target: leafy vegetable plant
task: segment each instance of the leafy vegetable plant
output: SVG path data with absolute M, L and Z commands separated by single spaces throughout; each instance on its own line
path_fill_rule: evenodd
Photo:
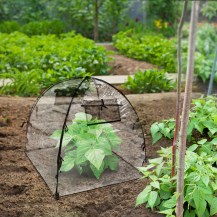
M 188 147 L 186 152 L 184 178 L 184 217 L 208 217 L 217 214 L 217 199 L 216 195 L 217 189 L 217 133 L 217 103 L 217 97 L 206 97 L 193 100 L 193 107 L 190 113 L 190 119 L 188 129 L 188 139 L 189 137 Z M 149 160 L 149 166 L 137 168 L 143 174 L 143 178 L 150 178 L 150 183 L 138 196 L 136 202 L 136 206 L 146 203 L 151 209 L 156 208 L 160 213 L 164 214 L 168 217 L 175 217 L 175 210 L 177 195 L 175 191 L 176 187 L 176 176 L 171 179 L 172 156 L 171 152 L 171 148 L 162 148 L 159 152 L 159 158 Z M 153 139 L 153 143 L 156 143 L 160 138 L 165 137 L 172 140 L 175 123 L 176 122 L 172 119 L 158 123 L 154 123 L 151 127 L 151 132 Z M 177 158 L 178 156 L 178 149 L 177 151 Z
M 58 37 L 54 35 L 48 35 L 34 36 L 30 37 L 22 33 L 16 32 L 10 34 L 6 34 L 0 33 L 0 74 L 1 78 L 11 78 L 20 84 L 21 84 L 19 77 L 24 73 L 23 77 L 28 77 L 29 80 L 26 80 L 26 84 L 28 83 L 40 85 L 36 94 L 39 94 L 40 89 L 46 88 L 55 83 L 66 79 L 78 77 L 83 77 L 94 74 L 106 74 L 108 69 L 108 59 L 106 50 L 102 47 L 97 45 L 92 41 L 72 32 L 65 34 L 63 34 Z M 24 89 L 14 89 L 13 94 L 21 95 L 25 95 Z M 0 91 L 4 94 L 10 93 L 5 88 Z M 38 73 L 37 78 L 33 78 L 36 73 Z M 34 92 L 31 91 L 31 95 L 34 95 Z
M 176 72 L 175 61 L 176 44 L 174 39 L 170 39 L 170 40 L 166 38 L 161 35 L 156 35 L 156 33 L 147 33 L 143 34 L 139 33 L 134 33 L 132 29 L 124 32 L 120 32 L 113 36 L 113 42 L 115 47 L 123 54 L 127 56 L 135 59 L 147 61 L 158 66 L 163 67 L 166 71 L 171 72 Z
M 185 184 L 184 191 L 184 208 L 185 210 L 184 217 L 208 217 L 217 214 L 217 200 L 215 193 L 217 190 L 217 171 L 216 167 L 217 157 L 217 151 L 216 147 L 217 143 L 217 137 L 210 142 L 206 142 L 205 140 L 198 141 L 198 143 L 190 146 L 186 152 L 185 171 L 185 175 L 184 180 Z M 143 174 L 143 178 L 150 178 L 150 182 L 142 192 L 138 196 L 136 200 L 136 206 L 146 203 L 146 207 L 155 208 L 161 213 L 166 215 L 168 217 L 175 217 L 175 210 L 177 194 L 173 191 L 176 187 L 176 177 L 174 177 L 172 181 L 170 176 L 171 172 L 171 167 L 172 163 L 171 156 L 171 148 L 162 148 L 159 152 L 160 157 L 149 160 L 149 166 L 137 168 Z
M 139 70 L 134 76 L 133 78 L 130 76 L 128 76 L 128 79 L 126 83 L 125 81 L 124 87 L 125 87 L 129 90 L 135 93 L 153 93 L 158 92 L 169 91 L 175 88 L 175 82 L 173 82 L 169 79 L 166 76 L 166 72 L 163 70 L 152 69 L 144 71 Z
M 188 141 L 191 141 L 193 139 L 194 135 L 202 137 L 205 136 L 209 138 L 213 138 L 213 137 L 217 136 L 217 98 L 212 96 L 210 96 L 205 98 L 201 98 L 193 100 L 192 104 L 193 106 L 189 115 L 190 119 L 189 118 L 188 132 L 187 130 Z M 169 139 L 173 138 L 175 122 L 174 119 L 168 119 L 170 120 L 165 120 L 160 123 L 156 122 L 151 126 L 151 132 L 153 139 L 153 144 L 163 137 L 165 137 Z
M 63 141 L 62 146 L 65 154 L 63 160 L 62 165 L 60 169 L 63 172 L 67 172 L 74 168 L 81 174 L 85 173 L 89 175 L 93 174 L 98 180 L 102 173 L 107 169 L 114 171 L 118 169 L 119 160 L 117 156 L 113 153 L 113 150 L 119 150 L 119 145 L 123 142 L 116 133 L 118 131 L 113 129 L 111 124 L 108 123 L 104 124 L 95 124 L 100 120 L 94 119 L 93 120 L 91 115 L 83 113 L 77 113 L 71 125 L 68 126 L 68 131 L 64 133 Z M 57 140 L 59 145 L 62 130 L 57 130 L 49 137 Z M 94 125 L 87 125 L 87 118 L 89 123 Z
M 208 80 L 212 70 L 212 68 L 214 57 L 215 50 L 217 39 L 217 31 L 215 27 L 210 24 L 207 23 L 199 27 L 197 33 L 196 42 L 195 63 L 195 72 L 202 80 L 204 82 Z M 187 39 L 183 42 L 183 48 L 182 46 L 183 52 L 183 70 L 184 74 L 186 72 L 187 64 L 187 54 L 188 50 Z

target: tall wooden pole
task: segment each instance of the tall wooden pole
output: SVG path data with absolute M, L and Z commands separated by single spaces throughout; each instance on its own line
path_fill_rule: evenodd
M 178 166 L 177 185 L 177 191 L 178 197 L 176 207 L 176 216 L 179 217 L 183 217 L 183 213 L 184 211 L 183 207 L 184 189 L 184 175 L 185 155 L 186 149 L 187 129 L 189 116 L 190 104 L 191 102 L 192 86 L 194 70 L 194 63 L 195 43 L 197 26 L 197 22 L 199 9 L 199 2 L 197 1 L 192 1 L 191 17 L 190 28 L 188 55 L 188 62 L 186 75 L 186 79 L 185 90 L 183 107 L 182 112 L 181 128 L 180 133 L 180 137 L 179 158 Z
M 187 6 L 188 0 L 185 0 L 184 3 L 183 7 L 182 14 L 178 27 L 177 36 L 178 34 L 178 42 L 177 55 L 178 69 L 177 88 L 177 93 L 176 108 L 175 121 L 176 121 L 174 133 L 174 137 L 172 145 L 172 169 L 171 176 L 172 178 L 175 174 L 175 164 L 176 158 L 175 160 L 176 152 L 176 147 L 178 139 L 178 134 L 180 126 L 180 119 L 181 101 L 181 84 L 182 66 L 182 57 L 181 52 L 182 48 L 181 44 L 182 40 L 182 30 L 187 10 Z

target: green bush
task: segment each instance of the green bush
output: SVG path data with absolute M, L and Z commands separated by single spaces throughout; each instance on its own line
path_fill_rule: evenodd
M 58 37 L 54 35 L 50 35 L 34 36 L 30 37 L 22 33 L 16 32 L 11 34 L 6 34 L 0 33 L 0 78 L 11 78 L 10 74 L 14 74 L 13 79 L 19 79 L 18 73 L 32 73 L 36 71 L 39 75 L 38 81 L 41 88 L 45 88 L 57 82 L 65 79 L 93 74 L 106 74 L 108 69 L 108 59 L 106 50 L 102 47 L 98 46 L 91 40 L 85 38 L 80 35 L 75 35 L 74 32 L 63 34 Z M 15 91 L 13 94 L 24 94 Z M 9 92 L 1 92 L 5 94 Z
M 173 39 L 169 40 L 164 37 L 160 35 L 157 35 L 153 33 L 151 34 L 150 32 L 146 34 L 140 33 L 141 34 L 135 33 L 134 33 L 132 29 L 124 32 L 119 32 L 119 33 L 113 36 L 113 38 L 114 46 L 123 54 L 124 54 L 129 57 L 140 60 L 143 60 L 164 68 L 166 71 L 171 72 L 176 72 L 175 61 L 177 60 L 175 59 L 176 53 L 176 45 L 174 40 Z
M 64 33 L 65 29 L 65 25 L 63 22 L 56 20 L 52 21 L 47 21 L 29 22 L 29 23 L 22 26 L 20 31 L 30 36 L 35 35 L 39 35 L 46 34 L 44 35 L 50 34 L 54 34 L 58 35 L 62 33 Z
M 4 21 L 6 22 L 1 22 L 0 25 L 0 32 L 5 33 L 10 33 L 16 31 L 20 31 L 20 25 L 15 21 Z
M 26 24 L 22 25 L 19 25 L 18 22 L 14 21 L 7 21 L 0 23 L 0 32 L 5 33 L 12 33 L 16 31 L 18 31 L 27 34 L 28 36 L 37 35 L 41 35 L 54 34 L 58 35 L 65 32 L 65 24 L 62 22 L 58 20 L 54 20 L 52 21 L 38 21 L 30 22 Z
M 216 118 L 217 106 L 215 97 L 209 97 L 205 98 L 201 98 L 193 101 L 194 106 L 190 114 L 190 121 L 188 127 L 188 135 L 189 141 L 185 159 L 184 178 L 184 217 L 207 217 L 217 215 L 217 200 L 216 196 L 217 186 L 217 170 L 216 166 L 217 160 L 217 125 Z M 150 184 L 137 196 L 136 205 L 140 205 L 146 203 L 151 209 L 156 208 L 160 213 L 164 214 L 168 217 L 175 217 L 175 208 L 177 195 L 175 191 L 177 182 L 176 181 L 176 176 L 171 179 L 172 155 L 171 148 L 162 148 L 159 152 L 159 158 L 149 160 L 149 166 L 137 168 L 144 175 L 143 178 L 150 178 Z M 172 139 L 175 125 L 174 120 L 168 120 L 160 123 L 154 123 L 151 128 L 151 132 L 154 142 L 158 141 L 162 136 L 167 138 Z M 178 160 L 178 152 L 176 158 Z
M 135 77 L 128 76 L 128 79 L 126 83 L 125 81 L 124 87 L 134 93 L 153 93 L 167 91 L 173 90 L 175 87 L 175 83 L 166 77 L 166 72 L 162 70 L 152 69 L 144 71 L 139 70 L 134 76 Z

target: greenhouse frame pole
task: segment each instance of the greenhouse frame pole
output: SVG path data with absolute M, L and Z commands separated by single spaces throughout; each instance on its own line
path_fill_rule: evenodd
M 213 86 L 214 77 L 216 69 L 217 55 L 217 45 L 216 48 L 215 56 L 214 60 L 212 70 L 209 84 L 208 91 L 207 95 L 211 95 Z

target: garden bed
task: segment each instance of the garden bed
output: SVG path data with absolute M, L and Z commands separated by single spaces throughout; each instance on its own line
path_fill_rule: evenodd
M 21 128 L 21 124 L 27 119 L 30 109 L 36 98 L 0 97 L 0 151 L 1 170 L 0 185 L 0 192 L 2 196 L 0 200 L 0 212 L 3 217 L 30 216 L 47 216 L 45 217 L 58 216 L 64 217 L 71 216 L 88 216 L 92 217 L 102 216 L 135 217 L 143 216 L 147 217 L 162 216 L 149 210 L 144 207 L 135 208 L 134 206 L 136 197 L 144 188 L 147 181 L 143 180 L 132 181 L 124 183 L 101 188 L 60 198 L 60 200 L 56 201 L 39 175 L 34 168 L 24 152 L 25 149 L 26 135 L 25 127 Z M 156 157 L 156 152 L 161 145 L 165 146 L 167 142 L 151 146 L 151 139 L 149 129 L 152 123 L 166 118 L 170 118 L 174 116 L 175 106 L 175 93 L 167 93 L 163 94 L 159 94 L 129 95 L 128 97 L 137 111 L 146 133 L 147 153 L 150 158 Z M 200 95 L 194 95 L 195 98 Z

